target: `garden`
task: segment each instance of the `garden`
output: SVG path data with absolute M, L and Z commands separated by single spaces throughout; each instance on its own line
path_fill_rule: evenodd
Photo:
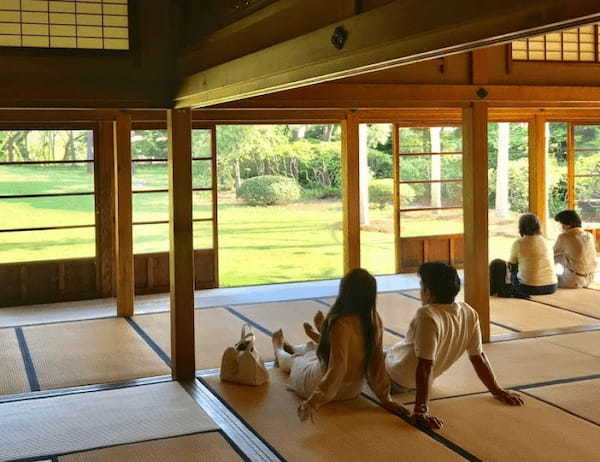
M 335 278 L 342 275 L 341 143 L 339 125 L 234 125 L 217 127 L 218 165 L 217 183 L 220 269 L 221 286 L 231 286 Z M 0 131 L 0 263 L 94 256 L 95 250 L 94 221 L 95 217 L 93 155 L 89 131 L 37 131 Z M 401 237 L 462 233 L 462 180 L 461 131 L 456 126 L 436 129 L 401 128 L 401 155 L 400 166 Z M 361 250 L 363 266 L 377 274 L 394 273 L 393 201 L 391 124 L 361 125 L 361 160 L 365 174 L 361 180 Z M 489 157 L 490 257 L 506 257 L 517 234 L 518 215 L 528 209 L 528 152 L 527 123 L 498 124 L 489 125 Z M 168 224 L 155 222 L 168 220 L 168 193 L 147 191 L 167 190 L 166 135 L 160 129 L 132 132 L 134 229 L 134 249 L 136 253 L 167 251 Z M 576 126 L 575 131 L 577 205 L 587 222 L 598 225 L 600 204 L 600 126 Z M 194 187 L 203 189 L 194 192 L 194 219 L 195 248 L 212 247 L 212 223 L 211 172 L 209 130 L 195 130 L 193 143 L 195 159 L 193 167 Z M 548 124 L 548 202 L 550 216 L 566 207 L 566 124 Z M 33 231 L 28 229 L 70 226 L 74 228 Z M 48 193 L 61 196 L 36 197 Z

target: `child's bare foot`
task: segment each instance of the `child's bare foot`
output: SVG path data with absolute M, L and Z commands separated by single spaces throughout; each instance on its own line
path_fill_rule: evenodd
M 313 320 L 316 328 L 318 332 L 321 332 L 322 330 L 323 323 L 325 319 L 325 317 L 322 311 L 320 309 L 315 315 Z
M 280 329 L 275 332 L 274 332 L 272 336 L 272 340 L 273 346 L 275 350 L 279 349 L 283 349 L 284 343 L 284 338 L 283 334 L 282 329 Z
M 307 336 L 316 343 L 319 343 L 320 339 L 320 336 L 309 323 L 305 322 L 306 323 L 303 323 L 304 330 Z

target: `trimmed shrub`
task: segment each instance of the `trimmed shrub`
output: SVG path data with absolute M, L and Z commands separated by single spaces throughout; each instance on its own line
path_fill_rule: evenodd
M 393 180 L 388 178 L 384 179 L 372 180 L 369 184 L 369 202 L 376 204 L 379 208 L 383 208 L 387 205 L 393 203 Z M 401 202 L 405 203 L 414 201 L 415 196 L 414 188 L 407 184 L 402 184 L 400 190 Z
M 265 205 L 285 204 L 297 201 L 300 198 L 301 190 L 297 183 L 291 178 L 281 176 L 266 175 L 259 176 L 245 180 L 238 189 L 236 193 L 237 198 L 242 200 L 249 205 Z

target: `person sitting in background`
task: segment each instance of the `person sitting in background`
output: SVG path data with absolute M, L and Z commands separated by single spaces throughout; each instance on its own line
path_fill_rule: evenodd
M 393 383 L 402 391 L 416 388 L 416 396 L 413 417 L 416 422 L 427 427 L 437 429 L 442 426 L 441 420 L 429 414 L 428 406 L 430 387 L 434 379 L 450 368 L 466 351 L 479 378 L 495 398 L 509 405 L 523 405 L 523 401 L 519 395 L 502 389 L 497 383 L 490 365 L 483 351 L 480 327 L 477 312 L 466 303 L 454 301 L 460 289 L 460 280 L 456 269 L 444 263 L 423 263 L 418 272 L 421 279 L 421 300 L 424 306 L 419 309 L 412 320 L 405 340 L 393 346 L 386 356 L 386 369 Z
M 588 287 L 593 281 L 597 264 L 596 257 L 596 250 L 593 235 L 583 230 L 581 219 L 575 210 L 563 210 L 555 216 L 555 220 L 560 223 L 563 231 L 558 237 L 554 247 L 554 261 L 562 265 L 564 269 L 563 274 L 558 276 L 558 286 L 562 288 L 575 288 Z
M 555 293 L 557 286 L 557 279 L 551 250 L 542 235 L 539 221 L 536 215 L 531 213 L 522 214 L 519 220 L 519 233 L 521 237 L 514 242 L 512 248 L 508 266 L 511 273 L 511 281 L 515 291 L 529 295 L 542 295 Z
M 281 370 L 290 374 L 288 387 L 305 400 L 298 406 L 298 414 L 301 421 L 312 419 L 320 407 L 333 400 L 346 400 L 358 397 L 362 391 L 365 379 L 385 409 L 394 413 L 408 416 L 409 412 L 405 407 L 393 401 L 390 395 L 390 381 L 385 370 L 384 357 L 382 345 L 383 329 L 381 320 L 376 310 L 377 283 L 374 277 L 364 269 L 353 269 L 341 280 L 339 294 L 333 306 L 324 318 L 322 314 L 315 316 L 316 331 L 306 322 L 304 326 L 307 333 L 314 341 L 301 346 L 292 346 L 285 342 L 283 332 L 279 330 L 273 334 L 273 343 L 276 362 Z

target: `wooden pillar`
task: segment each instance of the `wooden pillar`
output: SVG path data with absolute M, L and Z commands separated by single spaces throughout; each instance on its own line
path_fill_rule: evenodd
M 569 209 L 575 210 L 576 206 L 575 170 L 575 147 L 574 126 L 572 122 L 568 122 L 567 143 L 567 205 Z
M 344 274 L 352 269 L 360 267 L 360 214 L 359 191 L 360 176 L 359 167 L 359 127 L 358 118 L 353 114 L 349 114 L 341 123 L 342 147 L 343 204 L 343 240 Z
M 116 292 L 114 283 L 115 277 L 115 194 L 116 190 L 115 179 L 115 163 L 114 122 L 110 121 L 100 121 L 97 127 L 94 138 L 95 173 L 96 209 L 96 233 L 97 289 L 99 296 L 105 298 L 114 296 Z
M 171 357 L 173 378 L 180 380 L 194 379 L 195 373 L 194 298 L 193 228 L 192 223 L 192 126 L 190 109 L 167 110 L 168 141 L 169 153 L 168 163 L 169 167 L 170 249 L 169 262 L 170 275 L 171 325 Z
M 393 197 L 393 207 L 394 245 L 395 269 L 396 273 L 400 273 L 402 268 L 401 262 L 400 235 L 400 222 L 401 218 L 400 213 L 401 204 L 400 197 L 400 162 L 399 158 L 400 152 L 400 135 L 399 130 L 400 128 L 398 124 L 392 124 L 392 153 Z
M 115 187 L 115 245 L 117 312 L 118 316 L 125 317 L 133 316 L 134 311 L 134 291 L 135 287 L 133 253 L 132 218 L 132 181 L 131 158 L 131 116 L 121 112 L 116 118 L 114 125 Z
M 545 127 L 545 118 L 541 115 L 535 115 L 534 120 L 529 122 L 528 131 L 529 159 L 529 207 L 530 211 L 538 216 L 542 229 L 542 234 L 547 235 L 548 216 L 547 197 L 546 168 L 546 150 Z
M 478 311 L 483 338 L 486 342 L 490 340 L 490 311 L 489 288 L 488 247 L 488 108 L 486 103 L 476 102 L 463 110 L 463 184 L 464 218 L 464 273 L 465 301 Z

